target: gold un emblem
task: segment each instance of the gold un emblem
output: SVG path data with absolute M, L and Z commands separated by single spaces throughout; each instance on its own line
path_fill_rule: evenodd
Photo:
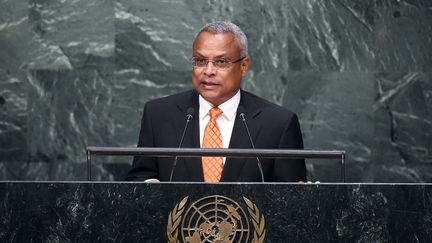
M 188 197 L 183 198 L 174 208 L 169 214 L 167 228 L 168 243 L 207 243 L 205 242 L 214 243 L 245 242 L 259 243 L 263 242 L 266 234 L 264 217 L 259 211 L 256 205 L 244 196 L 243 199 L 247 207 L 247 215 L 245 211 L 237 202 L 227 197 L 218 195 L 214 195 L 201 198 L 194 202 L 187 208 Z

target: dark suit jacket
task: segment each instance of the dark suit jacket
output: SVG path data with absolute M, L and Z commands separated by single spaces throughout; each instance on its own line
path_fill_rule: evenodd
M 144 108 L 138 145 L 140 147 L 178 147 L 186 120 L 186 113 L 189 107 L 193 107 L 195 111 L 194 117 L 186 130 L 182 148 L 200 148 L 199 133 L 199 108 L 198 93 L 194 90 L 185 92 L 147 102 Z M 303 149 L 302 136 L 297 116 L 283 107 L 278 106 L 245 91 L 241 91 L 241 98 L 239 107 L 243 107 L 249 129 L 256 148 L 289 149 Z M 306 181 L 306 172 L 304 160 L 300 159 L 261 159 L 262 165 L 266 182 L 290 181 L 291 182 Z M 156 158 L 137 156 L 133 162 L 133 166 L 126 179 L 142 181 L 151 178 L 155 178 L 161 181 L 168 181 L 173 163 L 173 158 Z M 256 159 L 240 158 L 227 158 L 223 170 L 221 182 L 257 182 L 262 180 L 257 165 Z M 173 177 L 173 181 L 182 181 L 203 182 L 201 158 L 178 158 Z M 229 148 L 252 148 L 243 121 L 237 117 L 234 124 Z

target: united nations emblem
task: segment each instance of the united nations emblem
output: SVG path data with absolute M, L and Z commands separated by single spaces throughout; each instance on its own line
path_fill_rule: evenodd
M 247 207 L 248 215 L 245 211 L 237 202 L 227 197 L 218 195 L 215 195 L 202 198 L 194 202 L 187 208 L 188 197 L 183 198 L 174 208 L 169 214 L 167 228 L 168 243 L 198 243 L 213 242 L 217 243 L 240 242 L 247 242 L 258 243 L 263 242 L 266 234 L 264 217 L 259 211 L 255 204 L 244 196 L 243 199 Z

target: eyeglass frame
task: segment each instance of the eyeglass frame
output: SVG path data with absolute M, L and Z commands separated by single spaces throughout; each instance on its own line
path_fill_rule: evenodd
M 201 59 L 204 59 L 206 61 L 205 65 L 201 66 L 194 65 L 195 59 L 199 58 L 201 57 L 192 57 L 191 60 L 193 69 L 194 68 L 205 68 L 210 63 L 208 62 L 212 62 L 213 66 L 218 69 L 227 69 L 231 67 L 231 65 L 239 62 L 247 58 L 247 54 L 246 56 L 242 57 L 241 58 L 234 61 L 232 61 L 226 60 L 227 66 L 225 67 L 221 67 L 215 64 L 215 61 L 225 60 L 224 59 L 220 59 L 212 60 L 204 58 Z

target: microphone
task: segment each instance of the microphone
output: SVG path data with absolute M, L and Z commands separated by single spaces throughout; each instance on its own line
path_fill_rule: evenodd
M 178 148 L 181 148 L 185 134 L 187 130 L 187 128 L 190 122 L 193 118 L 193 114 L 195 110 L 193 107 L 189 107 L 186 112 L 186 121 L 181 138 Z M 169 182 L 171 182 L 178 158 L 178 156 L 175 156 L 173 163 L 173 165 L 171 169 Z
M 244 112 L 243 113 L 244 108 L 241 106 L 238 107 L 239 117 L 243 122 L 247 132 L 248 137 L 250 141 L 252 148 L 255 149 L 255 147 L 251 136 L 250 133 L 246 120 L 246 116 Z M 264 176 L 261 162 L 259 158 L 260 157 L 256 157 L 257 165 L 260 172 L 262 182 L 264 182 Z

